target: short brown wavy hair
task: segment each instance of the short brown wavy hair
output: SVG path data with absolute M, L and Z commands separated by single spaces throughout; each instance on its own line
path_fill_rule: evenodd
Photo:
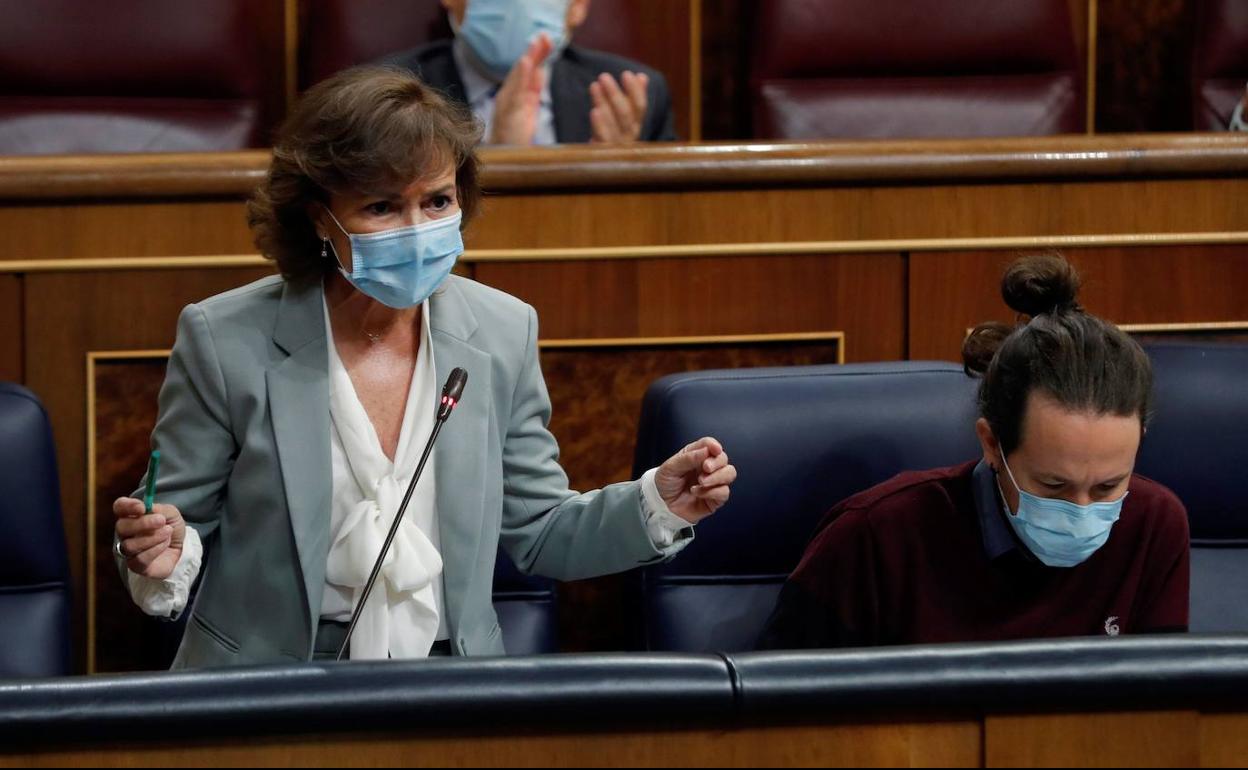
M 318 281 L 335 263 L 320 258 L 321 245 L 307 207 L 314 202 L 328 204 L 331 194 L 373 193 L 401 188 L 452 163 L 456 171 L 457 195 L 465 226 L 477 212 L 480 203 L 479 164 L 476 153 L 482 130 L 467 109 L 449 100 L 406 70 L 388 67 L 366 66 L 345 70 L 316 85 L 303 96 L 278 132 L 267 177 L 247 204 L 247 220 L 260 253 L 276 262 L 281 274 L 289 281 Z

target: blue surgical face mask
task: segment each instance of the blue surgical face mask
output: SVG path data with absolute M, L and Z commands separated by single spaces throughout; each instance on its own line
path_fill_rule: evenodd
M 566 18 L 569 0 L 470 0 L 458 32 L 480 63 L 498 80 L 504 79 L 537 35 L 544 32 L 550 40 L 555 52 L 560 51 L 566 42 Z
M 460 226 L 462 213 L 415 225 L 366 234 L 351 234 L 346 231 L 330 211 L 325 208 L 331 219 L 348 238 L 351 246 L 352 269 L 349 274 L 339 262 L 339 272 L 360 291 L 387 306 L 398 309 L 410 308 L 421 303 L 431 295 L 450 273 L 463 248 Z
M 1002 460 L 1009 478 L 1019 494 L 1018 512 L 1006 516 L 1018 537 L 1041 562 L 1052 567 L 1072 567 L 1085 561 L 1107 541 L 1113 525 L 1119 518 L 1126 493 L 1115 501 L 1096 503 L 1083 506 L 1064 500 L 1034 496 L 1020 488 L 1002 454 Z

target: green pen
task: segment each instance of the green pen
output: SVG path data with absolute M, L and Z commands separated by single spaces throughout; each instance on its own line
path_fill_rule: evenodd
M 153 507 L 156 488 L 156 482 L 157 474 L 160 462 L 160 450 L 153 450 L 150 457 L 149 462 L 146 479 L 146 488 L 144 498 L 145 513 L 150 514 Z

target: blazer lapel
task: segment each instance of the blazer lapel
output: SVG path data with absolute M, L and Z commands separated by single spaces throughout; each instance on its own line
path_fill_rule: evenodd
M 570 47 L 553 63 L 551 75 L 551 96 L 555 127 L 556 142 L 563 144 L 590 142 L 591 130 L 589 116 L 592 105 L 589 87 L 598 73 L 590 71 L 579 62 L 575 49 Z
M 492 392 L 490 355 L 469 344 L 477 323 L 452 277 L 430 301 L 430 323 L 439 389 L 455 366 L 468 371 L 468 379 L 461 401 L 443 428 L 435 448 L 436 506 L 444 570 L 443 575 L 448 625 L 457 633 L 464 613 L 463 597 L 469 595 L 480 561 L 479 554 L 485 522 L 484 497 Z
M 449 42 L 443 49 L 439 49 L 436 54 L 420 62 L 418 75 L 428 83 L 432 84 L 453 100 L 462 104 L 467 104 L 466 90 L 454 61 L 451 44 Z
M 266 374 L 269 406 L 289 514 L 303 579 L 311 639 L 315 638 L 328 554 L 332 484 L 330 442 L 327 341 L 324 327 L 321 286 L 295 287 L 288 283 L 283 293 L 273 337 L 275 344 L 289 356 Z

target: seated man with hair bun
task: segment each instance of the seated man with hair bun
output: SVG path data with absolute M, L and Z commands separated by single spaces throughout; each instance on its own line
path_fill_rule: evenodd
M 1189 539 L 1186 510 L 1170 489 L 1132 472 L 1150 410 L 1152 375 L 1150 361 L 1140 346 L 1117 327 L 1084 311 L 1076 301 L 1079 282 L 1075 270 L 1059 255 L 1045 255 L 1017 260 L 1006 272 L 1001 289 L 1008 306 L 1031 319 L 1016 326 L 980 324 L 966 340 L 963 350 L 966 373 L 980 377 L 978 433 L 984 457 L 955 467 L 904 473 L 839 503 L 828 514 L 784 588 L 760 644 L 768 649 L 890 645 L 1185 631 L 1188 623 Z

